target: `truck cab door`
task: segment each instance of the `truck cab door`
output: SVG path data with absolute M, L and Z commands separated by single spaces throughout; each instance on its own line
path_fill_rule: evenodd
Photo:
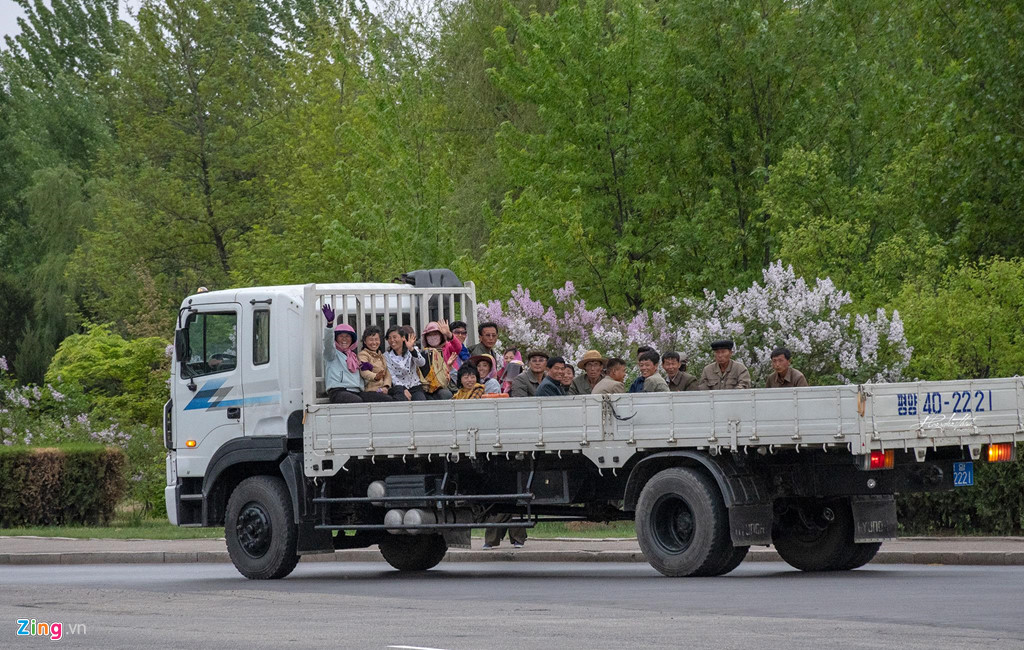
M 173 424 L 173 448 L 178 449 L 179 464 L 183 455 L 208 460 L 223 443 L 232 438 L 243 435 L 243 418 L 242 365 L 239 352 L 239 338 L 241 309 L 239 303 L 214 303 L 200 305 L 191 310 L 176 338 L 177 344 L 182 347 L 173 380 L 173 393 L 175 420 Z M 198 466 L 192 469 L 202 472 Z

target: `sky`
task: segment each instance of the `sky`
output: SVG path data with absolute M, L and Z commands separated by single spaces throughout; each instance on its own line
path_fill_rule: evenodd
M 0 34 L 5 35 L 13 35 L 19 32 L 16 22 L 17 18 L 23 16 L 21 9 L 13 0 L 0 0 Z

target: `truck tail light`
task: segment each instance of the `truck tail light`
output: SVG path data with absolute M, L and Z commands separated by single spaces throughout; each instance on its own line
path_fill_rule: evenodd
M 873 470 L 880 469 L 892 469 L 894 466 L 894 450 L 890 449 L 891 450 L 879 451 L 872 451 L 870 455 L 870 460 L 869 469 Z
M 988 462 L 1007 462 L 1013 460 L 1013 445 L 1010 443 L 997 443 L 988 445 Z

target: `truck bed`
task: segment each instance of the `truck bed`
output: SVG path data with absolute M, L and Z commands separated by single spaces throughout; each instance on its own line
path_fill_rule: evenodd
M 636 452 L 669 449 L 707 449 L 713 452 L 815 448 L 861 454 L 876 450 L 967 446 L 976 458 L 983 444 L 1018 441 L 1024 428 L 1024 378 L 830 386 L 790 389 L 767 389 L 537 398 L 463 400 L 343 405 L 308 403 L 306 409 L 304 444 L 306 476 L 333 476 L 352 458 L 530 453 L 582 453 L 599 468 L 612 470 L 623 467 Z

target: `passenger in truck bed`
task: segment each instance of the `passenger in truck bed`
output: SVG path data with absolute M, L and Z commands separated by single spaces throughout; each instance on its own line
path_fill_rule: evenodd
M 416 337 L 414 332 L 407 331 L 405 326 L 393 326 L 388 329 L 385 337 L 389 347 L 384 356 L 393 381 L 391 394 L 394 399 L 400 401 L 421 401 L 426 400 L 417 369 L 426 365 L 426 360 L 415 346 Z
M 548 359 L 546 364 L 547 370 L 547 375 L 540 383 L 536 390 L 536 397 L 558 396 L 562 396 L 566 394 L 562 384 L 565 366 L 565 360 L 561 357 L 553 357 Z
M 599 395 L 621 393 L 626 393 L 626 388 L 623 382 L 625 378 L 627 364 L 623 359 L 617 358 L 612 358 L 607 361 L 606 368 L 606 376 L 600 380 L 591 393 L 593 395 Z
M 540 382 L 544 379 L 548 353 L 534 349 L 527 354 L 528 368 L 522 372 L 512 381 L 509 393 L 511 397 L 534 397 Z
M 379 393 L 391 400 L 390 393 L 392 386 L 392 379 L 381 348 L 382 342 L 382 333 L 379 327 L 371 326 L 364 330 L 362 337 L 362 347 L 358 355 L 361 365 L 361 370 L 360 374 L 365 383 L 364 390 L 371 393 Z
M 498 381 L 495 377 L 494 362 L 493 358 L 487 354 L 482 355 L 477 355 L 469 358 L 469 363 L 475 365 L 479 374 L 478 380 L 485 386 L 485 394 L 498 394 L 502 393 L 501 387 Z
M 479 383 L 479 373 L 476 367 L 470 363 L 466 363 L 459 369 L 458 376 L 459 390 L 454 394 L 453 399 L 459 400 L 466 399 L 479 399 L 485 394 L 485 388 L 483 384 Z
M 451 363 L 458 355 L 462 348 L 461 342 L 452 336 L 446 320 L 442 320 L 435 322 L 430 322 L 424 329 L 422 337 L 425 345 L 423 352 L 427 362 L 420 370 L 422 381 L 423 389 L 428 399 L 437 400 L 452 399 L 452 393 L 448 388 L 450 381 Z
M 366 392 L 360 373 L 363 365 L 356 353 L 356 332 L 348 323 L 334 326 L 335 316 L 332 306 L 324 304 L 322 311 L 327 321 L 326 329 L 324 333 L 324 374 L 325 388 L 331 403 L 354 403 L 391 401 L 390 397 L 378 392 Z

